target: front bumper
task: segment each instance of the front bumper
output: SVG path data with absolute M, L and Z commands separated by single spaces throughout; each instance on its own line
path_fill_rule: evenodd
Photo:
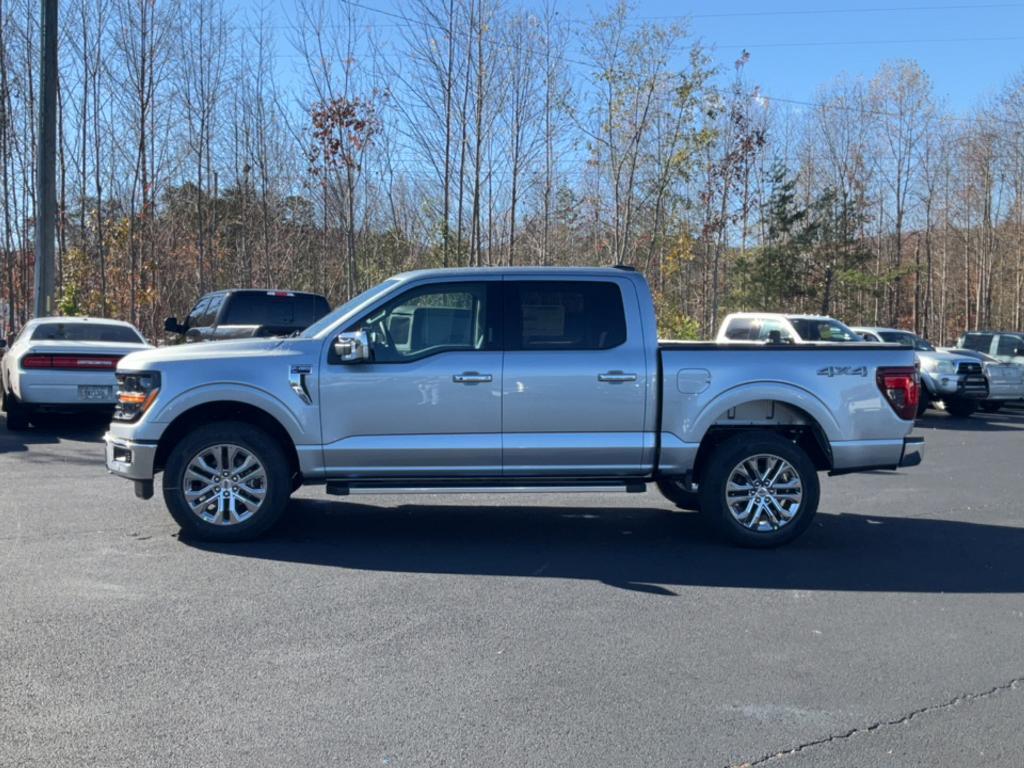
M 917 466 L 922 463 L 924 453 L 925 441 L 923 437 L 905 437 L 903 443 L 903 451 L 898 466 L 901 467 L 912 467 Z
M 932 399 L 941 400 L 946 397 L 954 397 L 966 399 L 985 399 L 988 395 L 988 386 L 984 376 L 980 374 L 969 376 L 962 374 L 939 374 L 928 372 L 922 372 L 922 381 Z
M 135 441 L 128 439 L 114 436 L 109 432 L 104 436 L 106 457 L 106 466 L 109 473 L 136 482 L 136 494 L 142 498 L 149 498 L 152 494 L 155 458 L 157 450 L 157 443 Z

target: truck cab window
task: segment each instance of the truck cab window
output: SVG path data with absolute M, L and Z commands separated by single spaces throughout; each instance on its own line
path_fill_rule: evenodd
M 757 339 L 761 341 L 771 341 L 773 332 L 777 333 L 779 341 L 785 343 L 791 343 L 793 340 L 792 334 L 786 324 L 776 320 L 771 319 L 767 319 L 761 324 Z
M 212 294 L 199 320 L 198 326 L 211 326 L 215 324 L 221 306 L 224 300 L 224 294 Z
M 488 291 L 486 283 L 447 283 L 415 288 L 369 314 L 357 327 L 367 332 L 374 362 L 400 362 L 448 351 L 467 351 L 493 348 L 493 334 L 488 332 Z
M 509 350 L 601 350 L 615 348 L 626 341 L 626 326 L 624 306 L 620 289 L 616 284 L 609 282 L 583 281 L 571 282 L 518 281 L 507 283 L 509 293 L 506 302 L 507 341 Z
M 752 318 L 737 318 L 730 321 L 725 334 L 728 339 L 733 340 L 754 340 L 758 339 L 759 320 Z
M 1002 356 L 1016 356 L 1020 354 L 1019 350 L 1024 349 L 1024 338 L 1010 334 L 1003 334 L 999 336 L 996 354 Z
M 988 353 L 991 347 L 993 336 L 992 334 L 971 333 L 964 336 L 962 347 L 968 349 Z
M 204 317 L 206 313 L 206 309 L 212 297 L 208 295 L 201 298 L 193 308 L 189 314 L 186 323 L 187 327 L 192 328 L 202 326 Z

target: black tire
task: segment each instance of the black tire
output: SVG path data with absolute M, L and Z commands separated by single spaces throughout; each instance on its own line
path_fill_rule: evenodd
M 987 413 L 995 413 L 1002 409 L 1004 402 L 1002 401 L 982 401 L 980 405 L 981 410 Z
M 709 456 L 700 486 L 700 503 L 705 517 L 718 534 L 734 545 L 755 548 L 771 548 L 790 542 L 799 536 L 809 527 L 817 510 L 820 496 L 820 487 L 816 468 L 806 452 L 790 440 L 774 433 L 744 432 L 728 439 L 716 447 Z M 731 474 L 745 460 L 762 454 L 780 458 L 787 462 L 795 473 L 803 490 L 797 511 L 789 521 L 776 528 L 768 530 L 755 530 L 746 526 L 736 519 L 726 502 L 726 486 Z
M 5 392 L 3 399 L 4 410 L 6 411 L 6 426 L 9 431 L 23 431 L 29 428 L 31 417 L 31 412 L 12 395 Z
M 267 532 L 280 518 L 287 506 L 292 487 L 292 474 L 289 461 L 283 449 L 275 439 L 256 426 L 242 422 L 222 421 L 201 426 L 186 434 L 170 450 L 163 475 L 163 493 L 166 506 L 186 537 L 207 541 L 229 542 L 253 539 Z M 219 445 L 237 446 L 249 453 L 261 464 L 266 474 L 263 502 L 249 518 L 241 522 L 219 525 L 202 519 L 191 507 L 186 499 L 183 484 L 188 463 L 203 450 Z
M 664 497 L 681 509 L 700 512 L 699 492 L 688 490 L 683 487 L 681 480 L 673 478 L 663 478 L 656 481 L 658 489 Z
M 920 395 L 917 411 L 917 417 L 921 417 L 925 415 L 926 412 L 932 404 L 932 400 L 926 391 L 922 388 Z
M 958 418 L 966 418 L 972 415 L 978 408 L 978 401 L 956 398 L 950 398 L 945 401 L 946 411 L 952 416 Z

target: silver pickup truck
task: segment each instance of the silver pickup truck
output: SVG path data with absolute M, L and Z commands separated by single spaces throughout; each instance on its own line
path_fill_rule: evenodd
M 166 506 L 188 536 L 224 541 L 253 537 L 266 531 L 285 512 L 290 494 L 302 484 L 324 484 L 328 493 L 602 490 L 641 491 L 652 481 L 680 507 L 699 510 L 724 537 L 743 546 L 773 546 L 789 541 L 807 528 L 819 504 L 818 474 L 910 466 L 921 462 L 922 441 L 910 437 L 921 387 L 912 349 L 859 343 L 779 345 L 658 341 L 652 296 L 642 275 L 623 268 L 511 268 L 419 271 L 398 275 L 361 294 L 294 337 L 184 345 L 128 355 L 118 364 L 119 404 L 106 439 L 106 465 L 111 473 L 134 481 L 137 495 L 150 499 L 158 472 Z

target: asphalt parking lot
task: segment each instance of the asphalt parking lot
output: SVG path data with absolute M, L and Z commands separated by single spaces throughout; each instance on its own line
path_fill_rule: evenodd
M 1012 766 L 1024 761 L 1024 472 L 1024 410 L 956 421 L 939 412 L 922 419 L 918 432 L 928 440 L 925 463 L 917 469 L 824 479 L 822 510 L 811 532 L 786 549 L 764 552 L 727 549 L 706 536 L 692 514 L 676 513 L 657 493 L 623 495 L 359 497 L 357 504 L 328 498 L 315 487 L 300 490 L 284 524 L 267 541 L 215 547 L 181 541 L 160 500 L 137 501 L 128 483 L 104 475 L 99 425 L 56 424 L 20 434 L 0 432 L 0 766 L 737 766 Z

